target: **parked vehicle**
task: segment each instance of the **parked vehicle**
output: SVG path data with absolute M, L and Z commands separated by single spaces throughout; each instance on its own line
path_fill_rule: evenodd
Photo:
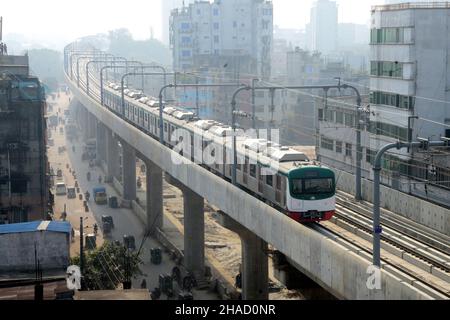
M 67 190 L 66 185 L 64 182 L 60 182 L 56 184 L 56 195 L 65 195 L 67 194 Z
M 68 187 L 67 190 L 67 198 L 70 199 L 75 199 L 76 197 L 76 188 L 74 187 Z
M 125 248 L 129 249 L 134 251 L 136 248 L 135 244 L 135 240 L 134 236 L 126 235 L 123 236 L 123 241 Z
M 93 195 L 95 203 L 99 205 L 104 205 L 108 204 L 108 200 L 105 187 L 97 187 L 93 189 Z
M 114 229 L 114 222 L 112 217 L 111 216 L 103 215 L 102 217 L 102 221 L 103 225 L 105 223 L 109 223 L 112 229 L 113 227 Z

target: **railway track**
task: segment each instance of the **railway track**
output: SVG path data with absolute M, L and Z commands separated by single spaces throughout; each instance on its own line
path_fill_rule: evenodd
M 381 222 L 383 227 L 382 241 L 381 245 L 382 251 L 381 259 L 383 268 L 422 291 L 437 299 L 450 299 L 450 242 L 448 237 L 426 227 L 421 226 L 402 217 L 398 218 L 394 213 L 383 210 Z M 337 211 L 335 217 L 329 222 L 313 225 L 312 228 L 341 244 L 359 255 L 371 260 L 372 256 L 372 210 L 370 205 L 363 202 L 357 202 L 349 195 L 342 193 L 337 194 Z

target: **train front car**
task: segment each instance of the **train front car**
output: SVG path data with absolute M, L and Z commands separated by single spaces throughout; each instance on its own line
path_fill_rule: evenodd
M 298 168 L 290 170 L 287 178 L 289 179 L 286 202 L 289 216 L 296 221 L 303 223 L 310 222 L 317 222 L 329 220 L 335 214 L 336 198 L 336 180 L 334 172 L 327 168 L 310 166 L 308 167 Z

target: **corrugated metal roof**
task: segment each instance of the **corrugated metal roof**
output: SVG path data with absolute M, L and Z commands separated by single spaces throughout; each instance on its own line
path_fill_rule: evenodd
M 35 232 L 42 231 L 46 231 L 64 233 L 70 233 L 71 229 L 71 226 L 69 222 L 53 221 L 36 221 L 32 222 L 14 224 L 10 224 L 0 225 L 0 234 L 21 233 Z

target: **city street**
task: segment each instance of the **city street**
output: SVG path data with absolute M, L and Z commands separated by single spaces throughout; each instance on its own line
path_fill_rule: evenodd
M 79 254 L 79 231 L 80 217 L 85 218 L 84 227 L 84 233 L 93 233 L 93 226 L 96 222 L 99 227 L 99 233 L 97 237 L 97 247 L 101 246 L 104 241 L 101 230 L 101 215 L 108 215 L 113 218 L 115 227 L 112 232 L 110 241 L 117 240 L 122 241 L 124 235 L 131 235 L 135 237 L 137 250 L 140 246 L 144 237 L 145 227 L 137 217 L 129 209 L 113 209 L 108 206 L 101 206 L 94 203 L 92 196 L 88 204 L 90 212 L 84 212 L 83 201 L 79 200 L 77 195 L 77 199 L 68 200 L 66 196 L 55 196 L 55 218 L 59 220 L 66 204 L 67 218 L 75 230 L 75 239 L 71 247 L 71 255 Z M 65 181 L 68 186 L 72 186 L 76 183 L 72 173 L 75 171 L 78 184 L 82 195 L 87 191 L 92 195 L 94 187 L 102 186 L 106 188 L 108 197 L 113 196 L 118 196 L 114 189 L 108 184 L 98 183 L 98 177 L 102 176 L 103 183 L 103 174 L 99 168 L 89 168 L 89 161 L 81 161 L 83 146 L 81 138 L 73 143 L 66 141 L 65 136 L 60 134 L 59 130 L 51 132 L 54 139 L 54 146 L 50 148 L 49 153 L 50 163 L 56 174 L 56 169 L 62 169 Z M 158 279 L 160 274 L 171 274 L 174 263 L 167 254 L 163 253 L 162 265 L 154 265 L 150 263 L 150 249 L 162 246 L 153 239 L 148 238 L 143 246 L 141 257 L 144 263 L 141 268 L 147 283 L 147 288 L 152 289 L 159 286 Z M 217 299 L 217 295 L 206 291 L 193 291 L 194 299 Z M 57 101 L 56 110 L 60 108 L 60 113 L 67 109 L 69 104 L 69 97 L 64 94 Z M 143 278 L 133 279 L 133 288 L 140 288 Z M 66 151 L 59 154 L 57 149 L 62 146 L 66 146 Z M 111 271 L 113 267 L 105 263 L 104 268 Z M 91 180 L 87 180 L 87 172 L 91 172 Z

